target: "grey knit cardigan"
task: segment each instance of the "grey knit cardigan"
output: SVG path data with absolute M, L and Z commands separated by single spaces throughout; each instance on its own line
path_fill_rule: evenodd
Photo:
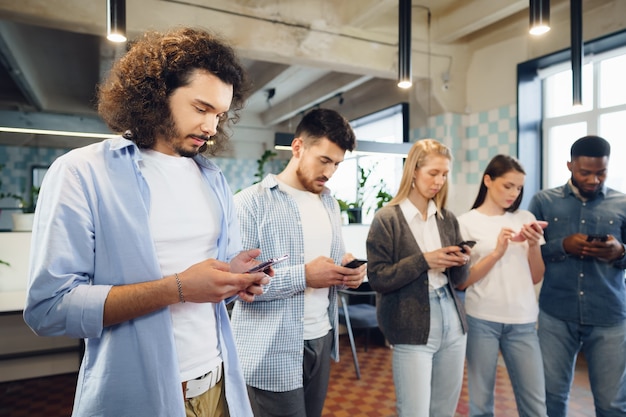
M 380 294 L 378 298 L 378 316 L 379 326 L 390 344 L 427 344 L 430 326 L 430 311 L 428 277 L 427 273 L 429 268 L 422 251 L 415 240 L 399 206 L 394 205 L 384 207 L 377 211 L 370 228 L 366 243 L 368 260 L 367 275 L 372 288 Z M 442 247 L 455 245 L 463 240 L 456 217 L 450 212 L 444 209 L 436 216 Z M 467 279 L 469 272 L 469 264 L 461 267 L 448 268 L 445 272 L 449 281 L 448 285 L 465 332 L 467 328 L 464 308 L 453 288 Z

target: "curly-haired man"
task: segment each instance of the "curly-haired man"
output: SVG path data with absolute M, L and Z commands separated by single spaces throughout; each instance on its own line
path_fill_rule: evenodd
M 268 280 L 264 273 L 243 273 L 255 263 L 260 250 L 241 251 L 241 239 L 231 192 L 220 169 L 202 154 L 215 152 L 226 142 L 228 123 L 235 121 L 244 101 L 247 83 L 244 72 L 232 49 L 209 32 L 184 28 L 162 33 L 151 32 L 143 35 L 113 67 L 106 81 L 98 89 L 98 111 L 111 129 L 124 135 L 72 151 L 57 159 L 48 171 L 39 195 L 31 258 L 31 272 L 24 318 L 38 335 L 63 335 L 85 339 L 85 352 L 78 377 L 73 416 L 252 416 L 223 300 L 235 296 L 250 302 Z

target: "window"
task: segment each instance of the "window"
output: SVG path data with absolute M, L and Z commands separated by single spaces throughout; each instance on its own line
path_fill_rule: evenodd
M 394 195 L 397 191 L 402 173 L 403 163 L 403 157 L 383 154 L 358 154 L 358 141 L 386 143 L 399 143 L 408 142 L 408 104 L 402 103 L 351 121 L 352 126 L 357 138 L 357 151 L 353 153 L 347 153 L 345 159 L 327 184 L 337 199 L 350 203 L 361 202 L 363 223 L 370 223 L 378 206 L 377 194 L 379 189 Z M 367 175 L 367 181 L 360 188 L 361 169 Z
M 589 134 L 596 134 L 608 140 L 611 145 L 611 155 L 609 165 L 609 173 L 606 183 L 610 187 L 626 193 L 626 178 L 621 167 L 626 166 L 626 140 L 623 133 L 624 120 L 626 120 L 626 85 L 623 81 L 623 75 L 626 71 L 626 48 L 621 48 L 589 57 L 583 68 L 583 106 L 572 107 L 572 71 L 564 64 L 558 64 L 539 71 L 539 76 L 543 78 L 543 118 L 544 188 L 551 188 L 564 184 L 570 176 L 566 163 L 569 159 L 569 149 L 576 139 Z

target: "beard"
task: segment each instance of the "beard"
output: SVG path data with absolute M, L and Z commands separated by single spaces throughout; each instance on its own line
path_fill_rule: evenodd
M 327 178 L 323 177 L 323 176 L 315 179 L 311 179 L 306 176 L 299 166 L 296 170 L 296 175 L 300 183 L 306 191 L 316 194 L 320 194 L 324 190 L 324 186 L 319 186 L 314 182 L 317 180 L 327 181 Z
M 194 157 L 200 153 L 200 148 L 196 148 L 188 149 L 176 145 L 172 148 L 182 157 L 192 158 Z M 202 146 L 206 146 L 206 144 Z
M 194 157 L 207 149 L 207 143 L 206 143 L 199 147 L 184 147 L 184 140 L 178 140 L 177 138 L 183 137 L 171 115 L 166 118 L 161 129 L 163 135 L 166 141 L 171 145 L 173 150 L 178 154 L 183 157 L 193 158 Z M 208 141 L 209 137 L 199 137 Z
M 603 183 L 598 184 L 598 186 L 592 191 L 588 191 L 583 189 L 580 184 L 576 181 L 574 177 L 572 175 L 571 180 L 573 185 L 577 188 L 580 195 L 584 198 L 588 200 L 592 200 L 596 198 L 602 189 Z

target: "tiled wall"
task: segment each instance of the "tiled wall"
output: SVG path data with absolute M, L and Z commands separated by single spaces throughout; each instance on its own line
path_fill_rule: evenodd
M 0 146 L 0 164 L 4 165 L 4 169 L 0 173 L 2 180 L 2 191 L 6 193 L 9 192 L 16 194 L 24 194 L 30 184 L 31 168 L 34 166 L 47 166 L 59 156 L 68 151 L 64 149 L 41 148 L 27 147 Z M 2 201 L 0 207 L 7 206 L 12 206 L 13 201 Z
M 258 181 L 255 176 L 258 167 L 257 160 L 225 158 L 215 158 L 213 159 L 222 170 L 228 181 L 229 185 L 234 193 L 247 187 Z M 266 163 L 264 168 L 264 172 L 278 174 L 282 169 L 287 161 L 277 160 L 273 160 Z
M 417 129 L 412 132 L 412 140 L 423 138 L 433 138 L 441 141 L 452 150 L 454 160 L 452 169 L 451 190 L 449 197 L 449 207 L 458 214 L 468 210 L 473 202 L 480 182 L 480 177 L 490 159 L 497 154 L 505 154 L 517 157 L 516 105 L 509 105 L 483 112 L 466 115 L 447 113 L 430 118 L 428 128 Z

